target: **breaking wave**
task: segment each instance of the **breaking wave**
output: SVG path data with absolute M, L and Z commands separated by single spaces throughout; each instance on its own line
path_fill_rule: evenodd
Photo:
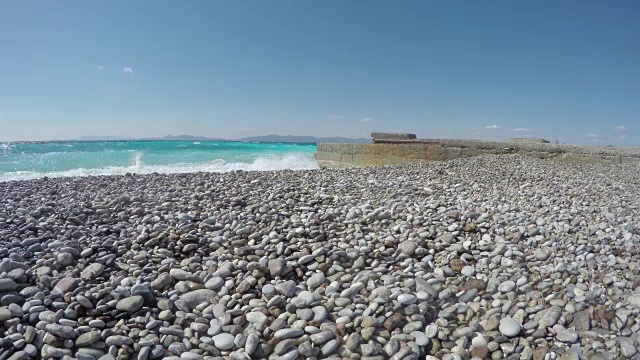
M 79 168 L 62 171 L 39 172 L 31 171 L 20 171 L 0 173 L 0 182 L 35 179 L 45 177 L 72 177 L 114 175 L 122 175 L 128 173 L 148 174 L 153 173 L 180 173 L 209 172 L 222 173 L 236 170 L 253 171 L 298 170 L 318 169 L 317 162 L 307 153 L 299 153 L 295 152 L 279 155 L 265 155 L 257 157 L 251 162 L 226 162 L 221 159 L 211 161 L 204 163 L 180 163 L 156 165 L 144 164 L 144 153 L 136 152 L 128 166 L 113 166 L 98 168 Z

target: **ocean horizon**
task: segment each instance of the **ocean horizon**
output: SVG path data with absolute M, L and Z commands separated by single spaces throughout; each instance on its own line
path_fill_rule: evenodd
M 146 174 L 153 173 L 227 172 L 237 170 L 256 171 L 279 170 L 300 170 L 317 169 L 318 165 L 313 156 L 317 144 L 228 141 L 204 141 L 131 140 L 101 141 L 97 140 L 69 141 L 49 141 L 5 142 L 0 143 L 0 182 L 48 177 L 67 177 L 113 175 L 122 175 L 128 173 Z

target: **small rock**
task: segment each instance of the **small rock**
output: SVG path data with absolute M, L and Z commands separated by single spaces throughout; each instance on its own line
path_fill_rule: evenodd
M 489 350 L 486 346 L 479 346 L 481 347 L 476 347 L 472 349 L 470 354 L 472 358 L 486 359 L 488 358 Z
M 103 264 L 97 263 L 93 263 L 88 266 L 82 270 L 80 277 L 85 280 L 92 279 L 99 276 L 103 273 L 105 268 Z
M 212 290 L 208 289 L 199 289 L 185 293 L 180 296 L 180 300 L 190 309 L 193 309 L 200 305 L 204 303 L 211 303 L 211 297 L 216 293 Z
M 283 329 L 282 329 L 275 332 L 274 337 L 275 337 L 281 340 L 285 339 L 294 338 L 302 336 L 305 332 L 301 329 L 287 328 Z
M 232 335 L 227 333 L 222 333 L 212 337 L 213 342 L 215 347 L 221 350 L 228 350 L 234 347 L 234 341 L 235 337 Z
M 475 268 L 472 266 L 467 266 L 469 265 L 465 266 L 464 266 L 460 272 L 462 275 L 470 277 L 475 275 Z
M 502 293 L 507 293 L 513 291 L 516 287 L 516 286 L 515 282 L 509 280 L 502 283 L 498 286 L 498 291 L 500 291 Z
M 53 290 L 53 292 L 63 295 L 71 291 L 77 287 L 79 282 L 79 280 L 75 278 L 67 277 L 63 277 L 65 278 L 60 279 L 56 285 Z
M 86 346 L 94 343 L 101 339 L 101 335 L 100 332 L 95 331 L 92 331 L 82 334 L 77 338 L 75 343 L 77 347 L 84 347 Z
M 245 316 L 247 321 L 251 323 L 265 323 L 267 320 L 267 316 L 260 312 L 256 311 L 248 312 Z
M 205 282 L 205 285 L 204 285 L 206 289 L 215 290 L 219 288 L 223 285 L 225 281 L 220 277 L 213 277 L 211 278 Z
M 134 295 L 120 300 L 116 305 L 116 309 L 121 311 L 125 311 L 131 313 L 132 313 L 138 310 L 143 306 L 144 300 L 143 296 L 138 295 Z
M 306 283 L 309 288 L 312 289 L 317 287 L 324 282 L 325 278 L 325 277 L 324 273 L 318 272 L 320 273 L 315 273 L 310 276 L 307 280 Z
M 403 254 L 408 255 L 413 255 L 417 249 L 417 245 L 414 241 L 410 240 L 405 240 L 407 241 L 404 241 L 399 244 L 399 248 Z
M 387 331 L 391 332 L 398 327 L 398 326 L 402 321 L 404 316 L 399 313 L 395 313 L 390 316 L 384 321 L 383 326 Z
M 6 278 L 0 278 L 0 291 L 8 292 L 17 289 L 18 285 L 14 280 Z
M 449 263 L 449 267 L 455 271 L 459 273 L 460 273 L 466 264 L 463 260 L 457 259 L 451 259 Z
M 574 343 L 578 341 L 578 332 L 567 329 L 563 329 L 556 334 L 556 339 L 562 342 L 567 343 Z
M 411 294 L 400 294 L 397 299 L 400 304 L 402 305 L 406 305 L 413 304 L 417 301 L 417 297 L 415 295 Z
M 637 350 L 632 339 L 627 337 L 619 337 L 618 340 L 621 352 L 621 354 L 625 357 L 630 358 L 634 356 L 636 354 Z
M 518 335 L 520 333 L 521 329 L 521 325 L 511 317 L 506 317 L 500 321 L 499 330 L 504 336 L 510 337 L 514 337 Z

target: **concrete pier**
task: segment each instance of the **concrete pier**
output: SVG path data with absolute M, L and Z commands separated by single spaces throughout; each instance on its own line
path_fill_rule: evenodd
M 519 140 L 503 142 L 471 140 L 437 139 L 415 139 L 406 138 L 374 138 L 372 144 L 319 144 L 315 156 L 321 168 L 344 168 L 401 164 L 448 160 L 482 155 L 497 154 L 511 154 L 515 153 L 540 158 L 547 158 L 570 163 L 615 162 L 640 162 L 640 148 L 618 148 L 552 144 L 540 141 L 523 141 Z

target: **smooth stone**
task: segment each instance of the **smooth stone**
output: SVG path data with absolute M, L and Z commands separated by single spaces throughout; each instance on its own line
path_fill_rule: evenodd
M 132 313 L 138 310 L 143 306 L 144 302 L 144 298 L 139 295 L 135 295 L 119 300 L 116 305 L 116 309 L 120 311 L 124 311 Z
M 14 317 L 14 316 L 9 309 L 4 308 L 0 308 L 0 322 L 2 322 L 10 319 Z
M 502 335 L 509 337 L 514 337 L 518 335 L 520 333 L 521 329 L 521 325 L 511 317 L 506 317 L 500 321 L 499 330 Z
M 291 348 L 295 346 L 295 342 L 291 339 L 285 339 L 287 340 L 280 341 L 274 348 L 274 353 L 278 355 L 282 355 L 286 353 Z
M 286 339 L 299 337 L 303 335 L 304 334 L 304 330 L 300 329 L 287 328 L 276 331 L 273 336 L 281 340 Z
M 271 277 L 272 276 L 278 276 L 282 271 L 284 267 L 285 263 L 282 259 L 272 259 L 268 261 L 268 265 L 267 266 L 270 272 Z
M 321 332 L 314 334 L 310 336 L 310 339 L 314 344 L 319 345 L 323 344 L 330 340 L 331 338 L 335 338 L 335 333 L 331 331 L 321 331 Z
M 628 296 L 627 300 L 631 306 L 640 307 L 640 294 L 636 294 Z
M 322 345 L 321 351 L 323 355 L 327 356 L 334 352 L 338 346 L 337 340 L 335 339 L 328 341 L 323 347 Z
M 325 320 L 327 315 L 327 311 L 325 307 L 321 306 L 316 306 L 311 309 L 314 313 L 313 321 L 320 323 L 324 321 Z
M 478 334 L 478 336 L 474 337 L 471 342 L 473 346 L 478 347 L 484 347 L 488 344 L 486 339 L 482 335 Z
M 297 297 L 305 304 L 307 305 L 311 305 L 314 301 L 314 294 L 308 291 L 303 291 L 299 293 Z
M 551 252 L 549 250 L 543 249 L 537 249 L 534 251 L 534 255 L 538 260 L 542 261 L 547 260 L 550 256 Z
M 417 248 L 417 243 L 416 245 L 415 241 L 410 240 L 406 240 L 406 241 L 401 242 L 398 247 L 403 254 L 408 255 L 413 255 L 415 252 Z
M 70 339 L 75 339 L 77 335 L 73 327 L 56 324 L 46 324 L 45 329 L 47 331 L 54 335 L 58 336 L 58 337 Z
M 591 322 L 589 313 L 586 311 L 580 311 L 573 314 L 573 319 L 572 324 L 574 327 L 576 331 L 586 331 L 590 330 L 591 326 Z
M 470 277 L 475 275 L 476 272 L 474 267 L 472 266 L 467 265 L 462 268 L 461 273 L 462 275 Z
M 220 277 L 213 277 L 206 281 L 204 285 L 206 289 L 215 290 L 221 287 L 225 282 L 225 280 Z
M 400 294 L 397 299 L 400 304 L 403 305 L 408 305 L 413 304 L 417 301 L 417 297 L 415 295 L 411 294 Z
M 215 347 L 221 350 L 228 350 L 234 347 L 234 341 L 235 337 L 232 335 L 228 333 L 222 333 L 212 337 L 213 342 Z
M 267 321 L 268 317 L 262 313 L 258 311 L 254 311 L 247 313 L 245 316 L 247 321 L 251 323 L 264 323 Z
M 180 354 L 180 358 L 186 360 L 202 360 L 204 359 L 202 355 L 192 352 L 188 351 Z
M 550 308 L 539 312 L 535 316 L 534 314 L 533 320 L 538 322 L 541 328 L 545 328 L 554 326 L 559 320 L 562 314 L 562 311 L 560 307 L 555 305 Z
M 165 349 L 164 348 L 162 345 L 157 345 L 153 347 L 150 352 L 151 358 L 157 358 L 161 357 L 164 353 Z
M 348 350 L 353 351 L 355 351 L 363 340 L 361 335 L 358 333 L 351 333 L 347 339 L 345 346 Z
M 634 356 L 637 352 L 637 348 L 634 346 L 634 342 L 631 338 L 627 337 L 620 337 L 619 336 L 618 341 L 620 347 L 621 353 L 624 357 L 630 358 Z
M 61 279 L 57 282 L 57 283 L 52 292 L 62 295 L 63 295 L 71 291 L 77 287 L 79 283 L 79 280 L 75 278 L 66 277 Z
M 101 339 L 101 335 L 100 332 L 95 331 L 92 331 L 79 335 L 75 342 L 76 346 L 80 347 L 84 347 L 86 346 L 94 343 Z
M 134 342 L 134 340 L 127 336 L 119 335 L 113 335 L 106 338 L 105 343 L 108 346 L 115 346 L 132 345 Z
M 306 283 L 309 288 L 315 288 L 319 286 L 324 282 L 325 278 L 325 277 L 324 273 L 318 272 L 317 272 L 313 274 L 307 279 Z
M 310 358 L 312 357 L 314 348 L 310 342 L 306 341 L 298 345 L 298 352 L 306 358 Z
M 200 289 L 192 291 L 183 294 L 179 297 L 182 302 L 191 310 L 204 303 L 211 303 L 211 297 L 216 294 L 215 291 L 208 289 Z
M 25 351 L 18 351 L 14 353 L 9 357 L 8 356 L 8 360 L 26 360 L 29 358 L 29 354 Z
M 502 283 L 498 286 L 498 291 L 502 293 L 508 293 L 512 291 L 516 288 L 516 283 L 510 280 L 509 280 Z
M 38 350 L 35 345 L 31 344 L 26 344 L 23 351 L 29 356 L 32 357 L 36 356 Z
M 414 340 L 418 346 L 427 346 L 429 342 L 429 338 L 426 334 L 422 332 L 415 331 L 410 333 L 410 335 L 414 337 Z
M 578 341 L 578 333 L 575 331 L 567 329 L 563 329 L 556 334 L 556 339 L 559 341 L 566 343 L 574 343 Z
M 296 312 L 297 317 L 300 319 L 307 321 L 312 320 L 315 314 L 314 314 L 313 310 L 306 308 L 302 309 L 298 309 Z
M 92 279 L 99 276 L 104 272 L 105 268 L 106 267 L 102 264 L 98 263 L 92 263 L 83 269 L 80 276 L 82 279 L 87 280 Z
M 254 334 L 249 334 L 245 343 L 245 351 L 248 355 L 252 355 L 256 350 L 258 346 L 260 343 L 260 338 L 258 335 Z
M 467 291 L 458 298 L 458 302 L 462 303 L 466 303 L 470 302 L 477 296 L 478 292 L 478 290 L 474 288 L 471 289 Z
M 82 306 L 87 309 L 92 309 L 93 307 L 93 305 L 90 300 L 85 297 L 81 295 L 77 295 L 79 296 L 76 296 L 76 301 Z
M 287 297 L 291 297 L 295 294 L 296 284 L 294 281 L 290 280 L 288 281 L 282 282 L 275 285 L 276 291 L 282 295 Z

